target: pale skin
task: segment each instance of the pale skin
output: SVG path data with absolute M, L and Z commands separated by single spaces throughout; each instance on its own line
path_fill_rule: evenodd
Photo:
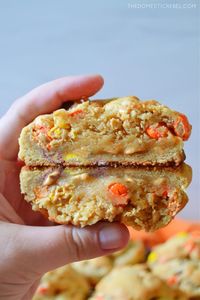
M 20 166 L 17 162 L 18 144 L 18 138 L 22 128 L 32 121 L 35 117 L 41 114 L 49 113 L 61 107 L 62 104 L 67 101 L 75 101 L 83 97 L 89 97 L 95 94 L 103 85 L 103 78 L 99 75 L 65 77 L 45 84 L 33 90 L 13 103 L 9 110 L 0 120 L 0 258 L 0 299 L 15 300 L 27 300 L 31 299 L 37 287 L 39 280 L 44 273 L 50 270 L 71 262 L 86 259 L 92 258 L 110 253 L 118 250 L 124 247 L 128 243 L 129 235 L 127 228 L 123 224 L 103 222 L 90 226 L 81 229 L 70 225 L 60 225 L 54 226 L 40 214 L 32 211 L 30 205 L 24 201 L 20 192 L 19 181 L 19 176 Z

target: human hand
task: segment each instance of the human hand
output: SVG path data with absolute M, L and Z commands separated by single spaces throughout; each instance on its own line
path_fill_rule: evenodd
M 65 226 L 61 225 L 54 226 L 41 215 L 32 211 L 29 204 L 25 202 L 20 192 L 19 179 L 20 166 L 17 161 L 18 145 L 18 138 L 22 128 L 30 122 L 38 115 L 51 112 L 57 109 L 66 101 L 79 99 L 83 96 L 88 97 L 96 93 L 103 86 L 103 80 L 101 76 L 97 75 L 89 76 L 65 77 L 45 84 L 33 90 L 29 93 L 16 101 L 13 104 L 6 114 L 0 120 L 0 233 L 0 254 L 1 258 L 0 263 L 0 299 L 15 300 L 26 300 L 31 299 L 41 276 L 46 272 L 50 270 L 71 262 L 108 254 L 125 246 L 129 238 L 129 234 L 127 229 L 123 224 L 102 222 L 85 228 L 80 228 L 69 225 Z

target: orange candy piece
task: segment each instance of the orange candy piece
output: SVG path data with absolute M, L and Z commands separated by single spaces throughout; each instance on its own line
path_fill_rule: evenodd
M 120 183 L 113 183 L 108 186 L 109 191 L 111 191 L 114 195 L 119 196 L 126 196 L 128 194 L 128 190 L 126 186 Z
M 48 291 L 48 287 L 44 286 L 39 286 L 37 292 L 38 294 L 45 295 L 47 292 Z
M 171 276 L 171 277 L 167 279 L 167 284 L 171 286 L 172 285 L 174 285 L 178 283 L 178 279 L 177 276 Z
M 37 126 L 36 127 L 36 131 L 37 129 L 36 134 L 37 136 L 41 133 L 45 135 L 47 135 L 48 129 L 49 131 L 48 127 L 41 125 Z
M 79 109 L 73 112 L 69 113 L 69 117 L 70 115 L 72 117 L 77 115 L 83 112 L 83 110 Z
M 187 118 L 184 114 L 179 114 L 178 118 L 176 120 L 173 125 L 174 129 L 175 132 L 177 136 L 181 137 L 184 141 L 188 140 L 189 137 L 191 132 L 191 126 Z
M 51 145 L 49 143 L 46 147 L 49 152 L 51 149 Z
M 188 242 L 187 240 L 187 244 L 186 242 L 184 249 L 185 248 L 186 251 L 190 254 L 196 247 L 196 245 L 194 241 L 190 240 Z
M 158 139 L 164 137 L 166 137 L 168 134 L 169 130 L 165 125 L 158 123 L 159 124 L 154 124 L 149 126 L 148 128 L 147 126 L 146 132 L 148 135 L 150 137 L 154 139 Z
M 37 125 L 37 130 L 41 131 L 42 132 L 46 132 L 47 131 L 47 127 L 43 125 L 39 125 L 38 127 Z
M 128 191 L 127 187 L 123 184 L 119 183 L 112 183 L 108 186 L 108 190 L 111 196 L 111 200 L 113 204 L 114 205 L 118 206 L 122 205 L 126 205 L 128 201 Z
M 168 190 L 167 189 L 163 191 L 162 196 L 166 198 L 168 195 Z

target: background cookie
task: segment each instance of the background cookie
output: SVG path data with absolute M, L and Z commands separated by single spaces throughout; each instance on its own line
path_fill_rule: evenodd
M 110 256 L 112 257 L 114 266 L 119 266 L 130 265 L 140 263 L 145 261 L 146 257 L 146 249 L 142 241 L 137 240 L 134 241 L 130 241 L 128 245 L 123 249 L 120 251 L 116 252 L 112 255 Z
M 112 260 L 107 256 L 103 256 L 94 259 L 82 261 L 74 263 L 71 265 L 75 270 L 81 274 L 86 278 L 87 278 L 89 282 L 93 285 L 95 284 L 103 277 L 109 272 L 111 271 L 112 267 Z
M 87 297 L 90 291 L 90 286 L 85 278 L 68 265 L 49 272 L 45 274 L 42 278 L 38 288 L 35 295 L 34 294 L 33 300 L 83 300 L 87 299 Z
M 151 253 L 148 258 L 148 262 L 151 263 L 156 263 L 156 261 L 160 261 L 162 262 L 176 258 L 184 258 L 200 260 L 200 236 L 194 236 L 191 234 L 185 232 L 181 232 L 171 238 L 164 243 L 155 247 Z
M 184 293 L 189 297 L 198 297 L 200 300 L 200 261 L 195 260 L 179 259 L 174 259 L 161 263 L 156 263 L 151 265 L 152 272 L 157 276 L 166 282 L 168 286 L 175 290 L 178 290 Z
M 161 299 L 165 299 L 170 300 L 175 299 L 175 293 L 169 289 L 167 287 L 163 282 L 149 271 L 145 265 L 140 264 L 140 265 L 120 267 L 114 269 L 97 284 L 95 291 L 93 295 L 90 299 L 93 300 L 99 300 L 103 299 L 108 300 L 140 300 Z

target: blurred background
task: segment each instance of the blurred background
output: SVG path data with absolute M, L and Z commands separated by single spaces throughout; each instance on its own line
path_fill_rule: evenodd
M 193 126 L 192 138 L 185 145 L 187 161 L 193 168 L 193 182 L 189 189 L 190 202 L 184 210 L 178 215 L 188 219 L 200 220 L 200 136 L 199 132 L 200 124 L 200 92 L 199 85 L 200 81 L 199 64 L 199 9 L 200 1 L 196 0 L 147 1 L 107 0 L 96 1 L 88 0 L 81 1 L 53 0 L 36 0 L 32 1 L 20 0 L 0 0 L 0 117 L 5 112 L 14 100 L 38 85 L 62 76 L 92 73 L 99 73 L 105 77 L 105 87 L 97 94 L 98 98 L 129 95 L 136 95 L 142 99 L 156 99 L 173 108 L 186 114 Z

